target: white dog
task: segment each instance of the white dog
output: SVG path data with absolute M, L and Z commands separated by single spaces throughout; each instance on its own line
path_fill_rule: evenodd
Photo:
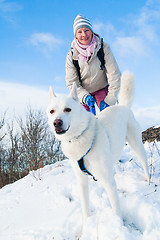
M 89 214 L 88 180 L 87 175 L 81 171 L 77 160 L 83 159 L 83 163 L 88 172 L 92 174 L 103 186 L 107 192 L 112 208 L 117 215 L 121 216 L 121 212 L 118 197 L 116 185 L 114 177 L 113 168 L 115 161 L 120 159 L 124 144 L 127 141 L 137 155 L 144 169 L 146 179 L 149 181 L 149 175 L 147 165 L 147 159 L 144 147 L 142 143 L 140 128 L 133 115 L 132 111 L 129 109 L 132 102 L 134 89 L 134 75 L 128 72 L 122 74 L 119 98 L 119 105 L 111 106 L 105 109 L 96 117 L 92 114 L 86 111 L 82 105 L 79 102 L 77 95 L 77 89 L 75 83 L 69 96 L 57 96 L 57 98 L 50 87 L 50 100 L 47 111 L 49 122 L 53 129 L 56 138 L 61 141 L 62 151 L 71 162 L 77 178 L 79 186 L 83 218 L 83 228 Z

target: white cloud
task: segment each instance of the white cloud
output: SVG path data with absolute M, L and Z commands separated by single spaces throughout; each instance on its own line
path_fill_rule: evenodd
M 134 36 L 130 37 L 117 37 L 117 38 L 113 45 L 116 48 L 119 55 L 124 57 L 131 56 L 135 56 L 133 55 L 140 56 L 145 56 L 146 54 L 146 50 L 147 46 L 145 46 L 145 44 L 142 38 Z
M 32 34 L 32 35 L 29 40 L 30 43 L 36 47 L 46 55 L 49 55 L 50 53 L 51 52 L 58 46 L 63 44 L 63 41 L 60 39 L 56 38 L 53 34 L 49 33 L 45 33 L 41 32 L 43 33 L 36 33 Z
M 8 2 L 10 1 L 6 2 L 6 0 L 0 0 L 0 12 L 6 13 L 13 12 L 21 10 L 22 7 L 16 2 Z
M 9 83 L 1 81 L 0 82 L 0 114 L 3 114 L 7 109 L 7 119 L 8 117 L 12 120 L 14 116 L 21 116 L 21 117 L 25 116 L 25 113 L 28 105 L 32 107 L 34 109 L 41 109 L 45 111 L 49 101 L 49 87 L 48 90 L 43 90 L 39 88 L 27 85 L 13 83 Z M 133 107 L 133 111 L 137 120 L 143 128 L 143 130 L 154 125 L 158 125 L 160 121 L 160 106 L 147 107 L 143 107 L 135 105 Z
M 17 25 L 16 16 L 13 14 L 18 11 L 19 11 L 23 8 L 22 5 L 18 4 L 20 3 L 14 2 L 13 1 L 11 2 L 4 0 L 0 0 L 0 17 L 1 17 L 6 21 L 13 25 Z
M 133 37 L 130 37 L 126 36 L 126 44 L 128 39 L 128 46 L 130 43 L 130 39 L 135 40 L 135 44 L 132 44 L 131 49 L 137 53 L 137 55 L 146 53 L 148 56 L 150 53 L 150 51 L 152 47 L 148 47 L 159 42 L 160 22 L 160 1 L 154 0 L 150 0 L 148 1 L 147 1 L 144 7 L 140 10 L 139 14 L 132 16 L 132 18 L 129 23 L 131 27 L 131 30 L 127 32 Z M 138 51 L 136 51 L 135 47 L 137 44 Z M 122 48 L 123 46 L 123 41 L 122 43 Z M 132 43 L 134 42 L 133 40 Z
M 133 22 L 134 24 L 137 28 L 139 35 L 140 35 L 147 40 L 152 41 L 157 41 L 158 37 L 158 33 L 160 29 L 160 1 L 154 0 L 150 0 L 148 1 L 147 1 L 145 6 L 141 9 L 140 14 L 136 16 Z
M 45 109 L 48 103 L 48 91 L 45 91 L 36 87 L 31 86 L 27 85 L 12 83 L 2 82 L 1 80 L 0 85 L 0 111 L 3 112 L 7 110 L 7 116 L 13 117 L 13 114 L 17 115 L 22 115 L 24 114 L 27 107 L 28 104 L 34 108 L 42 109 L 41 108 Z
M 144 6 L 138 13 L 134 15 L 130 15 L 126 16 L 125 21 L 120 22 L 121 25 L 119 25 L 120 30 L 113 25 L 113 24 L 109 22 L 105 24 L 100 22 L 98 22 L 93 25 L 95 30 L 102 35 L 105 39 L 107 41 L 113 46 L 115 51 L 119 53 L 120 57 L 126 57 L 149 56 L 153 50 L 153 45 L 159 44 L 160 20 L 160 0 L 148 0 Z
M 27 106 L 30 106 L 36 109 L 43 109 L 45 113 L 45 111 L 49 101 L 49 86 L 41 88 L 34 86 L 23 84 L 15 83 L 11 83 L 6 81 L 2 81 L 2 79 L 0 79 L 0 114 L 6 111 L 7 111 L 7 116 L 8 116 L 12 119 L 14 114 L 15 116 L 19 115 L 21 116 L 26 112 Z M 62 88 L 58 89 L 56 85 L 54 88 L 56 95 L 63 95 L 64 93 Z
M 133 111 L 137 120 L 139 123 L 142 129 L 143 130 L 144 130 L 150 127 L 159 125 L 160 121 L 160 106 L 146 107 L 134 106 L 133 109 Z
M 102 35 L 106 35 L 108 40 L 111 36 L 111 39 L 116 36 L 119 35 L 119 31 L 118 33 L 117 31 L 113 24 L 109 22 L 105 23 L 107 24 L 100 22 L 96 22 L 98 23 L 94 23 L 93 26 L 94 32 L 99 34 Z

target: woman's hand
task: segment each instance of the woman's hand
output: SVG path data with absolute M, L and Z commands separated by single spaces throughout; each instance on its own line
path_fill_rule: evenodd
M 100 111 L 101 111 L 110 106 L 111 105 L 108 105 L 103 99 L 100 103 L 99 107 Z
M 88 94 L 85 98 L 85 102 L 89 107 L 94 106 L 95 102 L 95 100 L 93 96 L 89 95 Z

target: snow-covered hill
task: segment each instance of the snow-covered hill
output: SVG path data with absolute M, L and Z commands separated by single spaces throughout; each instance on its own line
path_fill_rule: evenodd
M 29 175 L 13 184 L 7 185 L 0 190 L 0 240 L 71 240 L 75 239 L 76 233 L 80 230 L 81 224 L 81 210 L 78 190 L 75 176 L 72 170 L 69 160 L 65 160 L 36 171 L 31 172 Z M 99 183 L 93 180 L 89 177 L 90 188 L 91 216 L 88 220 L 85 231 L 80 240 L 160 240 L 160 151 L 160 143 L 152 144 L 145 143 L 145 147 L 147 151 L 150 166 L 151 180 L 150 186 L 144 179 L 143 171 L 134 155 L 128 146 L 125 147 L 122 157 L 123 163 L 118 163 L 115 167 L 115 176 L 119 194 L 120 202 L 125 218 L 125 224 L 115 215 L 112 212 L 106 193 Z

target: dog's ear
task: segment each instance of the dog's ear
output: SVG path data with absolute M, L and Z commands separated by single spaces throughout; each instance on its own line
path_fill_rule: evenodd
M 74 100 L 78 101 L 77 87 L 76 83 L 74 82 L 72 86 L 72 91 L 71 89 L 70 95 Z
M 56 96 L 54 92 L 53 91 L 52 87 L 50 85 L 49 92 L 49 96 L 50 100 L 53 100 Z

